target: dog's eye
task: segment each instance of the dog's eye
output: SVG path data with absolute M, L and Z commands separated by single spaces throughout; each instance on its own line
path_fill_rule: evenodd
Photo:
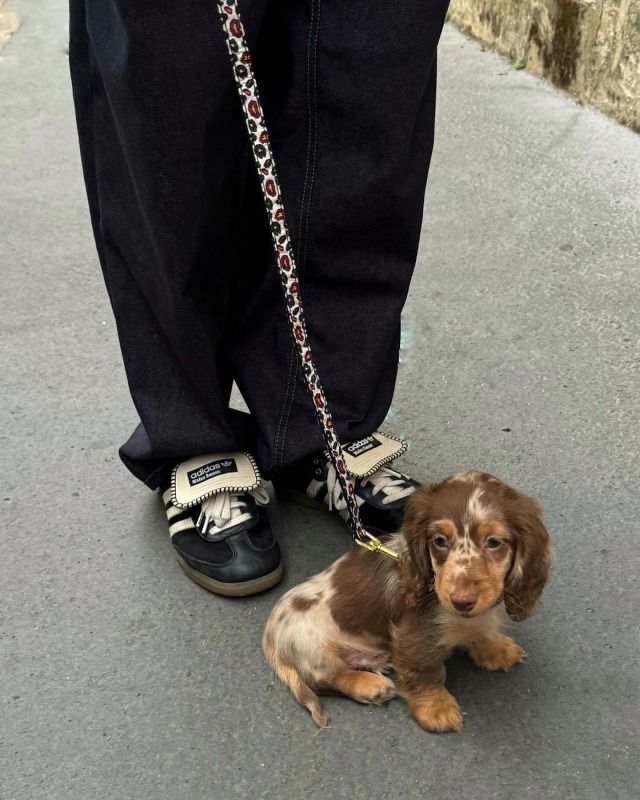
M 488 549 L 496 549 L 502 545 L 502 541 L 494 537 L 491 537 L 486 540 L 485 545 Z
M 433 544 L 437 547 L 441 549 L 448 549 L 448 539 L 443 535 L 436 535 L 432 540 Z

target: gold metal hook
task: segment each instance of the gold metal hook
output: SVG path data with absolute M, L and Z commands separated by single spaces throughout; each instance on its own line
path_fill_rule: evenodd
M 358 538 L 355 540 L 356 544 L 371 552 L 380 553 L 394 560 L 399 561 L 401 556 L 394 550 L 385 545 L 376 537 L 365 531 L 367 539 L 360 539 Z

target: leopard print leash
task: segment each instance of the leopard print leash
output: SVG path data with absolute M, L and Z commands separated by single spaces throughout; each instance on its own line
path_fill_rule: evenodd
M 312 397 L 317 417 L 322 429 L 328 452 L 335 469 L 342 492 L 347 504 L 350 528 L 357 544 L 374 552 L 379 552 L 397 560 L 399 555 L 363 528 L 354 491 L 354 485 L 346 466 L 343 450 L 334 429 L 333 420 L 310 348 L 302 303 L 299 278 L 285 216 L 285 212 L 274 159 L 243 25 L 239 15 L 237 0 L 216 0 L 227 46 L 231 59 L 234 78 L 241 102 L 254 160 L 259 178 L 266 212 L 269 220 L 276 263 L 282 284 L 290 327 L 307 387 Z

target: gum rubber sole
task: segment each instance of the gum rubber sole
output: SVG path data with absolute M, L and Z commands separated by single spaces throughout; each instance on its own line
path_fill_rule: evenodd
M 178 564 L 186 575 L 197 584 L 209 591 L 224 596 L 237 597 L 254 595 L 267 590 L 279 583 L 283 575 L 282 563 L 272 572 L 264 576 L 248 581 L 236 583 L 227 583 L 218 581 L 191 568 L 180 556 L 176 555 Z

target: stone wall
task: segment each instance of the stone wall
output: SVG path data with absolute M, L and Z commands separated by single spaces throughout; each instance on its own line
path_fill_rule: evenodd
M 452 0 L 449 17 L 459 28 L 509 57 L 517 67 L 524 67 L 574 95 L 580 101 L 594 106 L 640 132 L 640 0 Z

